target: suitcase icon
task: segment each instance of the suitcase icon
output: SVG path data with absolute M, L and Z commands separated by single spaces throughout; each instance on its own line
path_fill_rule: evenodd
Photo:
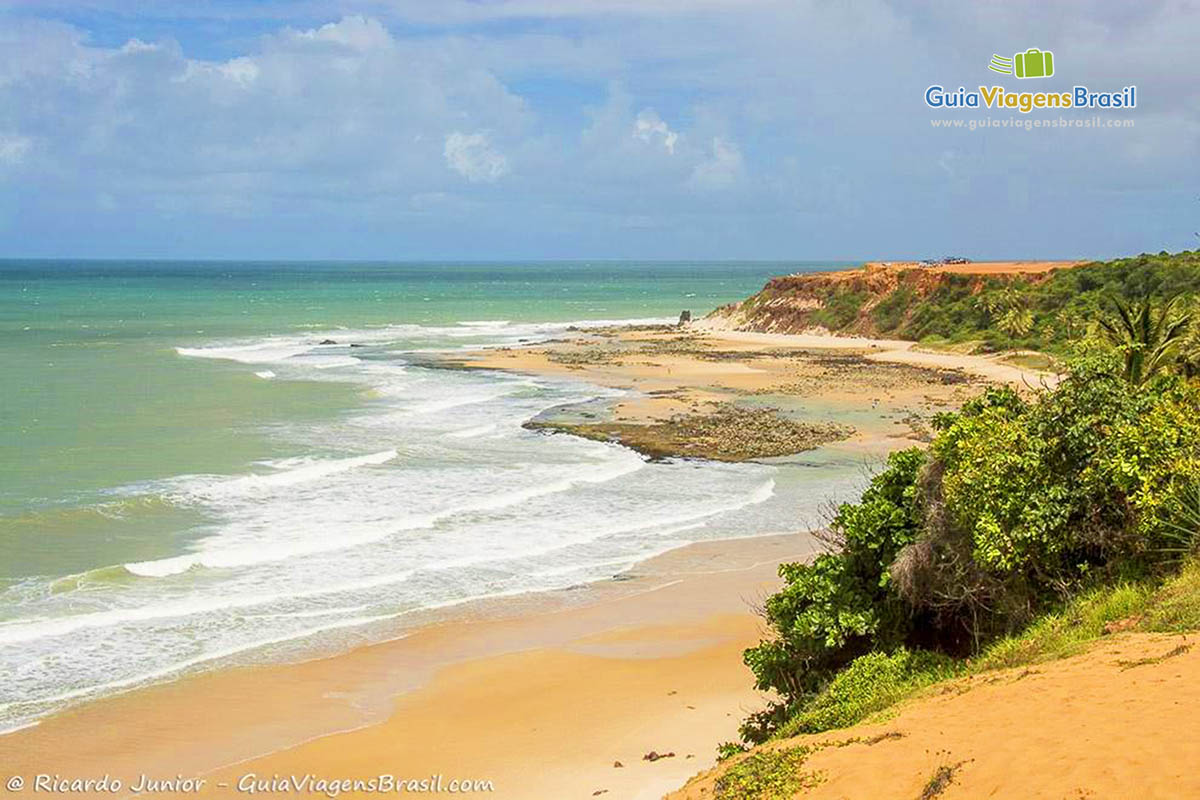
M 1053 55 L 1051 51 L 1042 51 L 1036 48 L 1031 48 L 1024 53 L 1017 53 L 1014 57 L 1016 78 L 1036 78 L 1049 77 L 1054 74 Z

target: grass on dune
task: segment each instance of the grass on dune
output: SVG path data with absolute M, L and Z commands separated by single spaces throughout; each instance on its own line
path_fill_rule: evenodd
M 1200 629 L 1200 559 L 1186 562 L 1179 573 L 1161 584 L 1152 581 L 1128 582 L 1083 593 L 1056 610 L 1043 615 L 1021 632 L 998 640 L 969 662 L 931 653 L 901 649 L 891 654 L 874 652 L 854 660 L 820 692 L 805 703 L 775 732 L 776 739 L 843 728 L 877 717 L 933 685 L 959 677 L 1001 669 L 1025 666 L 1075 655 L 1107 633 L 1128 630 L 1154 632 L 1179 632 Z
M 849 726 L 902 700 L 930 684 L 960 675 L 963 670 L 962 662 L 944 655 L 920 651 L 910 651 L 903 648 L 892 654 L 874 652 L 857 658 L 834 678 L 823 690 L 779 728 L 776 737 L 784 738 L 804 733 L 815 733 Z
M 1059 610 L 1042 615 L 1022 633 L 1001 639 L 986 649 L 972 664 L 972 673 L 1027 665 L 1069 656 L 1081 651 L 1086 644 L 1102 636 L 1107 625 L 1142 615 L 1154 596 L 1153 587 L 1146 583 L 1126 583 L 1111 587 L 1103 587 L 1085 593 L 1074 599 Z
M 1200 560 L 1194 560 L 1185 564 L 1179 575 L 1165 584 L 1155 594 L 1152 602 L 1147 609 L 1142 627 L 1146 630 L 1161 632 L 1180 632 L 1200 629 Z
M 1158 585 L 1151 582 L 1127 583 L 1101 588 L 1082 594 L 1057 611 L 1042 616 L 1022 633 L 999 640 L 986 650 L 972 665 L 972 672 L 1021 666 L 1074 655 L 1105 634 L 1108 626 L 1115 625 L 1118 630 L 1137 630 L 1151 632 L 1178 632 L 1200 629 L 1200 559 L 1184 563 L 1179 574 Z
M 714 788 L 716 800 L 784 800 L 815 786 L 822 781 L 820 773 L 804 770 L 804 764 L 813 751 L 810 747 L 801 746 L 788 748 L 760 749 L 732 766 L 718 779 Z

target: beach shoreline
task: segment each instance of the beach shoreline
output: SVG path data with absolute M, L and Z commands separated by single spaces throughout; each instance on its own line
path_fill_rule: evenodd
M 734 738 L 743 714 L 763 704 L 740 660 L 740 650 L 757 642 L 762 626 L 753 608 L 777 586 L 777 564 L 809 557 L 820 545 L 809 533 L 697 542 L 654 557 L 615 579 L 566 590 L 480 602 L 443 621 L 420 626 L 398 638 L 312 661 L 217 670 L 88 702 L 0 738 L 0 759 L 13 774 L 113 775 L 130 787 L 139 775 L 203 777 L 215 797 L 245 774 L 319 773 L 353 778 L 380 771 L 379 764 L 395 775 L 454 774 L 493 780 L 497 797 L 537 797 L 594 783 L 625 787 L 614 796 L 658 796 L 714 761 L 716 743 Z M 592 695 L 591 749 L 562 743 L 574 734 L 576 700 Z M 514 737 L 530 739 L 519 751 L 555 768 L 531 789 L 522 758 L 512 759 Z M 654 749 L 677 756 L 643 763 L 641 756 Z M 488 688 L 504 685 L 504 699 Z
M 312 772 L 354 778 L 387 766 L 395 775 L 451 774 L 495 781 L 497 797 L 585 796 L 600 790 L 614 797 L 657 797 L 713 763 L 717 743 L 735 738 L 740 719 L 764 704 L 739 656 L 765 632 L 753 608 L 778 586 L 777 565 L 812 556 L 820 546 L 809 532 L 694 542 L 653 557 L 612 579 L 563 590 L 477 601 L 429 615 L 389 640 L 298 663 L 224 668 L 84 703 L 0 738 L 0 759 L 18 773 L 204 775 L 211 793 L 247 774 Z M 911 343 L 841 337 L 737 333 L 700 326 L 581 331 L 568 340 L 473 352 L 445 366 L 566 377 L 625 391 L 607 410 L 615 418 L 639 424 L 707 412 L 723 403 L 794 402 L 802 416 L 853 412 L 854 435 L 821 447 L 866 459 L 921 441 L 920 419 L 957 406 L 985 381 L 1030 382 L 1028 373 L 978 357 L 914 352 Z M 587 735 L 579 731 L 579 703 L 588 709 Z M 674 756 L 643 761 L 650 751 Z M 541 765 L 535 785 L 527 767 Z M 113 732 L 97 740 L 94 730 Z

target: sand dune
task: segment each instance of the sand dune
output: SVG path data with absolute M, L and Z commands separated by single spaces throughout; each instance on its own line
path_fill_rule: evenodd
M 1200 705 L 1200 651 L 1187 636 L 1154 634 L 1122 634 L 1100 642 L 1081 655 L 1059 661 L 985 674 L 935 687 L 904 706 L 888 721 L 772 743 L 771 747 L 835 744 L 858 738 L 860 742 L 818 749 L 801 768 L 817 775 L 818 785 L 798 796 L 815 800 L 916 800 L 939 769 L 950 773 L 938 800 L 993 798 L 1096 800 L 1104 798 L 1170 799 L 1200 797 L 1200 738 L 1196 710 Z M 671 800 L 711 800 L 724 764 L 670 795 Z

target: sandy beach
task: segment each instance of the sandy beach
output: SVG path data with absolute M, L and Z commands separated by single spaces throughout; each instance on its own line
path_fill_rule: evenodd
M 312 775 L 356 779 L 378 774 L 492 780 L 496 797 L 658 797 L 714 762 L 716 744 L 734 739 L 742 717 L 763 705 L 741 660 L 741 650 L 757 642 L 763 630 L 754 606 L 777 586 L 777 564 L 809 557 L 818 545 L 808 533 L 694 544 L 650 560 L 616 579 L 565 591 L 492 600 L 409 620 L 399 639 L 312 662 L 223 670 L 89 703 L 0 739 L 0 758 L 17 773 L 110 774 L 133 786 L 140 775 L 205 779 L 201 792 L 221 796 L 248 776 Z M 839 421 L 845 434 L 823 446 L 871 457 L 924 440 L 931 414 L 956 407 L 989 380 L 1031 386 L 1045 377 L 979 356 L 921 352 L 907 342 L 824 336 L 740 333 L 704 324 L 679 328 L 655 327 L 578 332 L 569 339 L 529 347 L 483 350 L 457 360 L 456 367 L 569 377 L 630 392 L 606 409 L 609 419 L 629 426 L 671 425 L 737 404 L 769 406 L 790 418 Z
M 729 2 L 242 0 L 152 2 L 0 0 L 0 373 L 0 717 L 0 798 L 324 800 L 452 794 L 520 800 L 902 800 L 1200 798 L 1195 712 L 1200 694 L 1200 342 L 1200 239 L 1195 81 L 1200 2 L 1012 5 Z
M 491 780 L 497 797 L 658 797 L 714 762 L 716 744 L 733 739 L 743 716 L 763 705 L 740 656 L 763 632 L 754 606 L 777 586 L 777 564 L 811 556 L 818 544 L 809 534 L 792 534 L 690 545 L 650 560 L 613 580 L 565 591 L 480 602 L 410 621 L 399 639 L 304 663 L 223 670 L 88 703 L 0 739 L 0 757 L 12 772 L 120 776 L 128 788 L 142 776 L 204 778 L 203 791 L 220 797 L 245 776 L 306 774 L 355 779 L 379 773 Z M 1037 377 L 978 357 L 918 353 L 906 343 L 810 336 L 778 336 L 682 329 L 594 331 L 548 345 L 477 352 L 459 366 L 563 376 L 636 391 L 611 407 L 612 418 L 639 424 L 690 414 L 704 414 L 729 401 L 791 401 L 801 415 L 841 418 L 854 426 L 850 438 L 826 446 L 873 456 L 920 440 L 927 415 L 960 404 L 985 378 L 1029 382 Z
M 493 781 L 491 796 L 511 798 L 584 797 L 603 789 L 612 797 L 658 797 L 715 761 L 715 744 L 734 738 L 743 714 L 762 705 L 739 658 L 742 649 L 758 640 L 761 624 L 752 609 L 777 585 L 777 564 L 807 557 L 817 545 L 806 533 L 691 545 L 645 562 L 625 579 L 542 596 L 513 598 L 459 610 L 457 620 L 430 624 L 401 639 L 318 661 L 216 672 L 91 703 L 0 739 L 0 760 L 11 774 L 120 778 L 128 788 L 141 776 L 204 778 L 203 794 L 227 797 L 245 775 L 317 774 L 331 778 L 365 778 L 383 772 L 418 779 L 432 774 Z M 642 758 L 650 751 L 675 754 L 652 762 Z

